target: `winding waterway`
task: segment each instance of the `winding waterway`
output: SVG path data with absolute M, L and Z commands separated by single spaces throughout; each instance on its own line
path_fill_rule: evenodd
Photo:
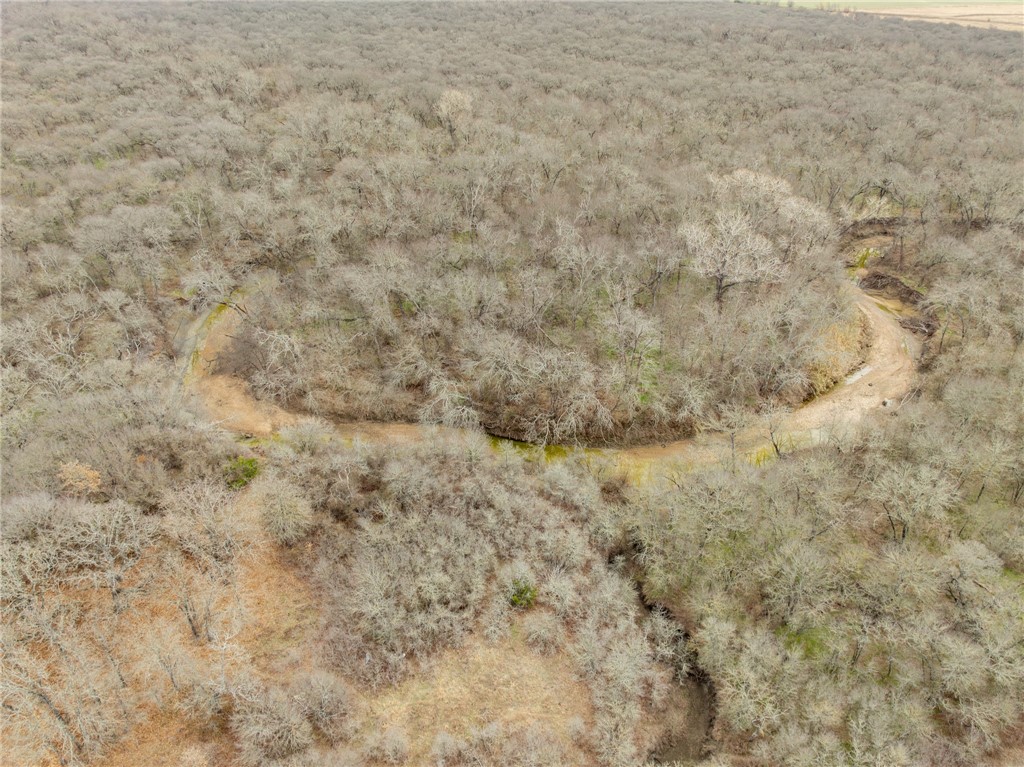
M 687 439 L 623 448 L 583 448 L 564 446 L 546 446 L 549 459 L 583 450 L 589 455 L 608 458 L 639 483 L 713 464 L 731 465 L 743 461 L 757 465 L 775 456 L 775 445 L 783 452 L 840 438 L 858 425 L 868 413 L 885 408 L 897 409 L 914 383 L 914 359 L 920 349 L 917 339 L 899 324 L 899 315 L 904 309 L 898 303 L 869 294 L 851 285 L 855 304 L 864 317 L 869 337 L 863 364 L 836 387 L 800 407 L 780 416 L 773 425 L 774 446 L 765 421 L 754 423 L 733 433 L 706 432 Z M 228 431 L 266 438 L 301 420 L 302 415 L 254 398 L 242 379 L 214 372 L 218 355 L 226 349 L 243 316 L 229 303 L 221 304 L 193 323 L 179 351 L 182 361 L 181 382 L 196 392 L 209 418 Z M 341 438 L 393 444 L 467 433 L 457 429 L 412 423 L 339 422 L 332 424 Z M 525 447 L 522 443 L 492 437 L 492 444 Z

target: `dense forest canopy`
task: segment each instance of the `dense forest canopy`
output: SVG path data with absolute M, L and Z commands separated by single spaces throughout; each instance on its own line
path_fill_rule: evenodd
M 13 764 L 142 763 L 157 758 L 170 765 L 537 764 L 878 765 L 1013 764 L 1024 748 L 1024 188 L 1024 44 L 1014 33 L 733 3 L 5 4 L 2 10 L 2 447 L 3 757 Z M 877 299 L 915 369 L 901 395 L 803 443 L 778 439 L 791 412 L 854 379 L 880 340 L 860 307 Z M 467 657 L 461 685 L 486 658 L 536 694 L 424 721 L 408 688 L 447 669 Z M 610 447 L 647 445 L 719 433 L 732 458 L 654 467 L 637 483 Z M 753 463 L 736 459 L 736 436 L 763 431 L 772 449 Z M 377 439 L 347 439 L 350 423 L 411 424 Z M 580 690 L 564 713 L 552 714 L 543 680 Z M 235 416 L 243 406 L 271 417 L 262 428 Z

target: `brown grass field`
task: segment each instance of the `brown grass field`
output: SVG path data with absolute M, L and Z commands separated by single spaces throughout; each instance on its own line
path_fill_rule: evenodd
M 866 7 L 858 10 L 877 14 L 894 16 L 914 20 L 923 20 L 944 23 L 953 23 L 966 26 L 1024 32 L 1024 2 L 1014 4 L 972 4 L 950 5 L 931 5 L 907 7 L 878 8 Z

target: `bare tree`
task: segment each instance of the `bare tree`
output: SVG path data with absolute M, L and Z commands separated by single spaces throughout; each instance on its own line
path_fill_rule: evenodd
M 471 114 L 472 106 L 472 98 L 460 90 L 450 89 L 443 92 L 434 106 L 434 111 L 443 126 L 448 132 L 453 148 L 457 146 L 459 134 L 464 132 L 466 123 Z
M 756 231 L 749 217 L 742 213 L 717 213 L 710 225 L 697 224 L 687 225 L 682 231 L 690 253 L 689 264 L 695 273 L 714 282 L 715 300 L 720 312 L 727 291 L 739 285 L 778 281 L 783 277 L 781 262 L 770 241 Z

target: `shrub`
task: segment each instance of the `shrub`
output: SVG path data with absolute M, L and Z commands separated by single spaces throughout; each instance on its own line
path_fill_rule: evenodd
M 582 607 L 582 600 L 571 575 L 559 569 L 554 571 L 546 580 L 539 594 L 542 603 L 552 608 L 560 618 L 567 619 L 573 617 Z
M 206 734 L 216 730 L 221 717 L 224 713 L 230 701 L 229 696 L 225 694 L 220 685 L 204 682 L 200 682 L 186 688 L 184 693 L 176 703 L 176 707 L 195 731 Z
M 482 631 L 487 641 L 496 642 L 508 636 L 511 626 L 510 615 L 511 611 L 508 600 L 499 595 L 495 595 L 484 608 L 481 619 Z
M 292 545 L 305 536 L 314 524 L 313 511 L 311 505 L 299 488 L 285 480 L 274 477 L 263 477 L 253 485 L 251 499 L 259 511 L 264 527 L 274 540 L 281 545 Z
M 581 745 L 585 743 L 587 735 L 587 728 L 586 723 L 580 716 L 575 716 L 567 723 L 567 733 L 570 739 L 574 744 Z
M 231 493 L 217 482 L 211 480 L 182 485 L 163 494 L 160 505 L 163 511 L 162 526 L 164 533 L 203 570 L 215 569 L 228 572 L 233 566 L 235 554 L 242 545 L 244 536 L 241 521 L 234 512 Z
M 648 615 L 647 630 L 655 659 L 671 667 L 679 679 L 685 678 L 690 671 L 691 653 L 686 640 L 685 634 L 682 629 L 663 608 L 657 607 Z
M 404 764 L 408 758 L 408 739 L 404 731 L 399 728 L 391 728 L 381 733 L 377 733 L 371 737 L 367 745 L 367 755 L 371 758 L 392 765 Z
M 327 672 L 317 671 L 297 681 L 294 687 L 295 696 L 307 718 L 318 732 L 333 745 L 354 735 L 353 705 L 348 687 L 340 679 Z
M 239 456 L 233 459 L 226 464 L 224 468 L 224 475 L 227 485 L 233 489 L 240 489 L 248 485 L 259 473 L 259 467 L 257 459 Z
M 523 609 L 527 609 L 533 605 L 537 596 L 537 588 L 527 581 L 520 579 L 513 579 L 511 586 L 511 593 L 509 597 L 509 602 L 512 606 Z
M 506 739 L 502 746 L 501 763 L 509 765 L 522 765 L 522 767 L 540 767 L 544 765 L 562 765 L 565 754 L 559 740 L 549 728 L 539 723 L 532 723 L 525 728 L 514 733 Z
M 282 759 L 303 751 L 313 743 L 312 728 L 296 701 L 279 689 L 251 688 L 240 691 L 235 700 L 235 709 L 231 718 L 231 728 L 238 739 L 242 762 L 253 767 L 262 767 L 272 760 Z
M 445 732 L 439 733 L 434 739 L 431 751 L 431 757 L 437 767 L 452 767 L 456 765 L 482 765 L 499 764 L 511 767 L 537 767 L 564 764 L 565 752 L 559 740 L 551 730 L 541 724 L 532 724 L 520 729 L 506 731 L 499 722 L 492 722 L 472 732 L 468 741 L 459 739 Z
M 322 452 L 329 443 L 334 433 L 333 429 L 329 423 L 315 418 L 304 418 L 294 425 L 283 428 L 280 432 L 280 437 L 298 453 L 312 456 Z
M 361 752 L 348 748 L 338 748 L 328 752 L 316 751 L 311 751 L 301 756 L 294 767 L 364 767 L 367 761 Z M 289 767 L 293 767 L 290 762 Z
M 101 474 L 87 465 L 74 461 L 61 465 L 58 476 L 63 492 L 70 496 L 86 498 L 98 492 L 102 484 Z
M 189 747 L 184 750 L 179 758 L 178 767 L 210 767 L 211 763 L 209 754 L 206 748 L 194 745 Z
M 451 767 L 465 762 L 469 746 L 465 741 L 461 740 L 446 732 L 439 732 L 435 737 L 432 744 L 430 755 L 437 767 Z
M 558 647 L 562 638 L 561 624 L 557 617 L 547 612 L 537 611 L 526 616 L 523 621 L 523 627 L 526 641 L 528 645 L 543 653 L 553 653 Z

